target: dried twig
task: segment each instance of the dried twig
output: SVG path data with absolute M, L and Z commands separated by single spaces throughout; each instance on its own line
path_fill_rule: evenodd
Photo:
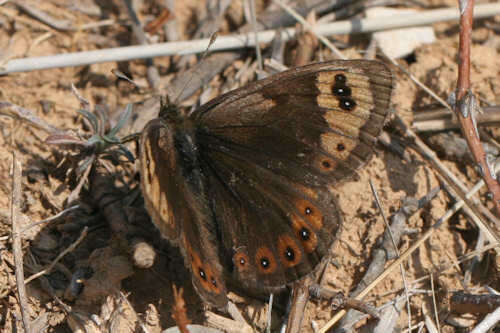
M 44 224 L 53 221 L 70 212 L 76 209 L 80 208 L 80 205 L 74 205 L 70 207 L 65 209 L 57 214 L 46 219 L 36 222 L 33 223 L 25 227 L 21 230 L 21 234 L 28 230 L 38 225 Z
M 13 154 L 13 162 L 12 166 L 13 170 L 12 179 L 11 209 L 12 243 L 15 266 L 16 283 L 24 328 L 26 333 L 31 333 L 31 322 L 29 316 L 29 307 L 27 299 L 24 277 L 23 256 L 21 240 L 21 235 L 19 221 L 19 215 L 21 203 L 22 170 L 21 163 L 17 159 L 15 151 Z
M 187 316 L 186 308 L 185 306 L 185 302 L 183 298 L 183 289 L 181 288 L 178 290 L 174 284 L 172 287 L 173 288 L 174 304 L 173 312 L 172 316 L 176 323 L 179 330 L 183 333 L 189 333 L 187 326 L 190 322 Z
M 494 171 L 490 158 L 485 152 L 480 140 L 477 128 L 476 116 L 478 107 L 474 97 L 471 92 L 470 87 L 470 51 L 474 4 L 475 0 L 464 0 L 459 2 L 461 15 L 460 16 L 460 30 L 458 72 L 458 79 L 457 83 L 455 113 L 461 125 L 462 131 L 479 169 L 479 173 L 484 179 L 493 198 L 493 203 L 498 216 L 500 217 L 500 184 Z
M 489 313 L 498 307 L 500 307 L 500 295 L 488 294 L 469 294 L 462 292 L 455 292 L 450 298 L 450 311 L 456 313 L 462 314 L 466 313 L 481 314 L 485 314 Z
M 160 14 L 154 20 L 149 22 L 145 27 L 144 30 L 148 33 L 152 35 L 156 33 L 172 16 L 170 10 L 166 7 L 165 6 Z
M 433 131 L 438 131 L 461 128 L 460 125 L 448 110 L 434 110 L 436 111 L 420 112 L 416 113 L 412 127 L 416 132 Z M 496 105 L 482 108 L 483 112 L 478 114 L 476 120 L 478 125 L 487 126 L 500 126 L 500 106 Z
M 38 20 L 57 30 L 64 31 L 75 31 L 76 29 L 70 21 L 66 20 L 59 20 L 42 11 L 37 8 L 33 7 L 33 5 L 21 0 L 18 0 L 14 2 L 21 10 L 25 12 L 29 15 Z
M 48 133 L 53 135 L 58 134 L 63 134 L 63 131 L 47 123 L 43 120 L 38 117 L 30 110 L 9 102 L 7 101 L 0 101 L 0 115 L 5 115 L 28 123 L 33 126 L 43 130 Z
M 498 242 L 497 237 L 483 221 L 479 218 L 481 215 L 478 207 L 482 207 L 483 210 L 488 210 L 476 199 L 475 201 L 471 202 L 470 196 L 465 195 L 468 191 L 464 184 L 451 172 L 446 167 L 439 159 L 433 151 L 412 131 L 408 128 L 406 126 L 400 118 L 396 115 L 393 124 L 403 132 L 406 137 L 413 141 L 417 150 L 422 156 L 428 160 L 438 173 L 445 181 L 444 183 L 454 190 L 462 201 L 463 200 L 467 204 L 467 208 L 464 211 L 471 217 L 478 227 L 482 229 L 490 242 L 494 243 Z
M 209 326 L 214 327 L 228 333 L 253 333 L 254 331 L 252 327 L 247 324 L 224 317 L 214 313 L 210 311 L 205 312 L 206 317 L 206 321 Z M 208 331 L 207 329 L 203 331 Z
M 44 69 L 86 65 L 98 63 L 124 61 L 170 55 L 202 53 L 209 43 L 209 39 L 163 43 L 151 45 L 133 46 L 82 52 L 61 54 L 49 56 L 18 59 L 14 59 L 5 64 L 0 71 L 0 75 L 11 73 Z M 403 15 L 395 17 L 378 19 L 361 19 L 341 21 L 314 27 L 314 31 L 319 35 L 326 36 L 337 34 L 362 33 L 420 25 L 424 25 L 438 22 L 454 20 L 458 18 L 458 10 L 450 8 L 420 12 L 410 15 Z M 221 36 L 213 46 L 211 51 L 234 50 L 255 46 L 255 39 L 252 34 Z M 500 4 L 496 3 L 476 5 L 475 14 L 477 18 L 494 16 L 500 13 Z M 267 30 L 258 32 L 259 43 L 268 43 L 274 38 L 277 32 L 273 30 Z M 273 12 L 271 17 L 260 16 L 269 20 L 268 27 L 275 28 L 284 25 L 275 17 L 279 14 Z M 287 41 L 295 37 L 295 28 L 281 30 L 282 40 Z
M 495 311 L 485 317 L 483 321 L 472 330 L 471 333 L 484 333 L 488 332 L 491 328 L 495 327 L 500 320 L 500 307 L 498 307 Z
M 292 298 L 291 303 L 291 308 L 288 317 L 286 329 L 285 333 L 293 333 L 300 332 L 305 309 L 309 298 L 309 286 L 312 282 L 311 276 L 293 284 Z
M 387 234 L 389 234 L 393 249 L 397 256 L 399 257 L 400 254 L 398 249 L 398 245 L 394 236 L 392 232 L 391 227 L 388 222 L 384 211 L 382 207 L 379 199 L 378 194 L 372 182 L 371 179 L 369 183 L 378 209 L 382 217 L 386 227 Z M 411 313 L 411 309 L 408 289 L 408 285 L 404 268 L 402 264 L 400 266 L 400 270 L 405 292 L 406 301 L 407 305 L 408 323 L 408 330 L 410 331 L 412 330 L 411 319 L 412 318 Z M 434 191 L 437 194 L 438 190 Z
M 302 26 L 313 34 L 326 46 L 340 59 L 346 59 L 344 55 L 326 38 L 324 36 L 320 35 L 315 32 L 315 27 L 310 24 L 292 8 L 284 3 L 280 0 L 274 0 L 274 2 L 280 6 L 298 21 Z
M 67 248 L 63 251 L 50 263 L 48 267 L 32 275 L 28 278 L 25 281 L 26 284 L 35 279 L 43 275 L 50 273 L 56 264 L 67 254 L 73 251 L 81 242 L 86 236 L 88 231 L 88 227 L 84 227 L 84 228 L 77 240 L 74 242 Z
M 149 43 L 147 39 L 141 24 L 134 10 L 131 0 L 124 0 L 125 5 L 132 22 L 132 30 L 134 35 L 141 45 L 148 45 Z M 155 66 L 152 57 L 144 59 L 146 63 L 147 69 L 147 73 L 148 79 L 150 86 L 154 89 L 158 89 L 160 82 L 160 76 L 158 70 Z

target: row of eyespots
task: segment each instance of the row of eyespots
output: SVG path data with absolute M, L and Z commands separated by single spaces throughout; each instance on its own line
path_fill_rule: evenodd
M 347 77 L 343 74 L 336 74 L 334 78 L 335 83 L 332 88 L 332 93 L 338 97 L 339 105 L 340 108 L 346 111 L 352 111 L 356 106 L 356 102 L 351 98 L 352 94 L 352 90 L 347 84 Z M 330 158 L 326 157 L 322 157 L 319 166 L 322 171 L 329 172 L 333 170 L 336 164 L 336 162 Z M 343 152 L 346 148 L 344 143 L 341 142 L 337 144 L 336 149 L 339 153 Z
M 278 237 L 277 246 L 281 262 L 287 269 L 297 265 L 301 262 L 303 254 L 296 241 L 299 241 L 306 253 L 310 253 L 315 250 L 318 242 L 317 234 L 310 228 L 309 224 L 300 217 L 292 214 L 292 227 L 296 236 L 295 239 L 288 235 L 281 235 Z M 255 263 L 261 273 L 268 274 L 275 272 L 277 265 L 276 260 L 270 248 L 264 246 L 257 249 L 255 257 Z M 305 200 L 298 200 L 296 204 L 298 209 L 302 212 L 312 227 L 317 230 L 321 228 L 323 224 L 321 212 L 309 202 Z M 238 252 L 233 257 L 233 261 L 236 265 L 240 273 L 249 270 L 249 258 L 244 252 Z
M 335 81 L 332 90 L 333 94 L 338 97 L 339 105 L 340 108 L 346 111 L 351 111 L 355 109 L 356 103 L 352 97 L 352 92 L 351 88 L 347 84 L 347 77 L 343 74 L 335 74 Z
M 221 293 L 217 280 L 213 272 L 211 267 L 207 265 L 203 265 L 200 257 L 189 245 L 185 240 L 185 247 L 188 254 L 191 260 L 191 266 L 193 275 L 198 276 L 202 287 L 209 292 L 217 294 Z

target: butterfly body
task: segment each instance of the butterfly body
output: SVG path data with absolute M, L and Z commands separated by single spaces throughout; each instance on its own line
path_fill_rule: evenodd
M 163 107 L 158 118 L 147 124 L 141 138 L 141 182 L 147 209 L 163 236 L 179 246 L 192 273 L 193 284 L 202 298 L 213 306 L 226 305 L 226 282 L 230 281 L 244 289 L 266 291 L 278 290 L 312 272 L 324 258 L 328 257 L 330 247 L 336 239 L 341 225 L 340 213 L 329 187 L 348 177 L 371 157 L 374 141 L 386 119 L 392 87 L 392 75 L 385 65 L 376 62 L 357 60 L 319 63 L 287 71 L 227 93 L 209 102 L 190 114 L 183 114 L 172 106 Z

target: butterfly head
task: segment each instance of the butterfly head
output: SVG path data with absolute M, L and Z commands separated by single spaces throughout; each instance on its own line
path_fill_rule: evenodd
M 171 102 L 168 95 L 166 95 L 165 98 L 161 98 L 160 101 L 160 105 L 159 118 L 160 118 L 168 122 L 175 122 L 175 121 L 183 118 L 185 114 L 186 113 L 174 103 Z

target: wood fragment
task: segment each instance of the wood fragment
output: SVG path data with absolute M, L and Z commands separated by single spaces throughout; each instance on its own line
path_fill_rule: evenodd
M 490 294 L 474 294 L 466 293 L 462 291 L 457 291 L 459 292 L 454 292 L 450 298 L 450 311 L 455 313 L 462 314 L 466 313 L 479 314 L 485 314 L 489 313 L 493 311 L 500 306 L 500 295 Z
M 207 324 L 211 326 L 221 330 L 228 333 L 254 333 L 253 329 L 249 325 L 233 320 L 227 318 L 214 313 L 210 311 L 206 311 L 206 316 Z
M 303 317 L 304 317 L 305 310 L 309 297 L 309 285 L 311 285 L 313 281 L 310 275 L 306 277 L 306 278 L 300 281 L 293 284 L 292 298 L 291 303 L 291 308 L 288 317 L 286 329 L 285 333 L 295 333 L 301 331 Z
M 11 206 L 12 243 L 15 267 L 15 272 L 17 291 L 24 329 L 28 333 L 32 333 L 28 301 L 26 292 L 24 276 L 23 254 L 22 249 L 22 240 L 18 218 L 20 210 L 21 202 L 22 172 L 22 168 L 21 164 L 17 159 L 17 154 L 13 151 L 12 158 L 12 183 Z
M 58 262 L 67 254 L 73 251 L 83 240 L 87 235 L 88 231 L 88 227 L 86 225 L 82 231 L 79 237 L 68 247 L 63 251 L 44 269 L 32 275 L 28 278 L 25 281 L 26 284 L 39 277 L 43 275 L 49 274 Z
M 159 15 L 152 21 L 147 24 L 144 29 L 146 32 L 152 35 L 157 33 L 156 32 L 171 18 L 171 13 L 169 9 L 165 7 Z
M 482 322 L 475 327 L 471 332 L 472 333 L 484 333 L 488 332 L 491 328 L 495 327 L 500 321 L 500 307 L 497 307 L 495 311 L 485 317 Z
M 176 323 L 179 330 L 183 333 L 189 333 L 187 326 L 190 322 L 187 316 L 187 310 L 186 312 L 185 302 L 183 298 L 183 288 L 178 289 L 175 285 L 172 286 L 174 299 L 174 304 L 172 316 Z
M 497 217 L 500 217 L 500 183 L 496 178 L 496 174 L 490 169 L 484 149 L 480 141 L 477 129 L 477 122 L 474 102 L 475 98 L 472 94 L 471 90 L 470 73 L 470 65 L 471 41 L 474 6 L 475 0 L 466 0 L 461 7 L 459 42 L 458 78 L 457 83 L 455 113 L 461 126 L 462 132 L 466 140 L 479 169 L 479 174 L 484 180 L 493 198 L 492 202 L 495 208 Z

